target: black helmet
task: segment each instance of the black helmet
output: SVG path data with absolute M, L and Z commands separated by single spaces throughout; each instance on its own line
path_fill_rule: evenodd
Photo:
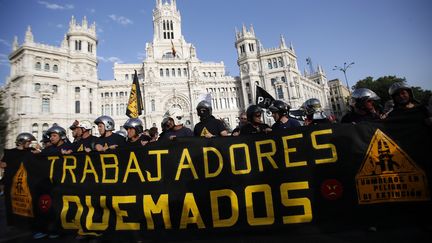
M 60 137 L 63 140 L 67 140 L 66 131 L 65 129 L 57 125 L 54 125 L 46 131 L 46 134 L 49 136 L 51 136 L 52 133 L 57 133 Z
M 283 101 L 279 100 L 275 100 L 269 108 L 269 110 L 273 113 L 279 113 L 280 116 L 288 116 L 290 108 L 290 106 Z
M 143 125 L 142 121 L 138 118 L 131 118 L 127 120 L 123 126 L 126 129 L 130 128 L 134 128 L 137 134 L 141 134 L 143 131 Z
M 351 96 L 351 106 L 361 109 L 363 109 L 365 101 L 370 100 L 376 101 L 380 99 L 380 97 L 376 95 L 376 93 L 369 89 L 365 88 L 359 88 L 355 90 L 354 90 Z
M 107 116 L 99 116 L 94 122 L 97 126 L 99 123 L 103 123 L 106 131 L 114 131 L 115 126 L 115 122 L 114 121 L 111 117 Z
M 17 146 L 20 145 L 22 145 L 27 142 L 36 141 L 36 139 L 32 134 L 25 132 L 18 134 L 17 138 L 16 136 L 16 140 L 15 142 Z
M 262 108 L 257 105 L 252 105 L 248 107 L 246 112 L 248 121 L 251 122 L 253 122 L 253 118 L 255 113 L 262 113 Z
M 204 100 L 200 102 L 199 102 L 196 108 L 198 116 L 202 117 L 203 116 L 211 116 L 212 114 L 212 108 L 211 103 L 205 100 Z M 204 111 L 206 112 L 201 112 L 202 109 L 206 110 Z
M 39 142 L 45 143 L 50 142 L 50 137 L 47 133 L 47 131 L 46 131 L 44 132 L 43 132 L 41 141 Z
M 404 83 L 405 82 L 396 82 L 391 85 L 388 90 L 389 94 L 395 102 L 396 103 L 402 103 L 396 99 L 396 97 L 399 93 L 399 91 L 404 90 L 406 90 L 409 94 L 410 98 L 409 99 L 410 102 L 419 103 L 414 97 L 412 88 Z
M 319 100 L 315 98 L 311 98 L 311 99 L 306 100 L 301 107 L 305 112 L 306 115 L 310 115 L 317 112 L 321 112 L 322 110 L 321 104 Z

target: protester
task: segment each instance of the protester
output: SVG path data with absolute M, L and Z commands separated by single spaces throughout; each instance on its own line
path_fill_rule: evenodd
M 127 140 L 126 144 L 131 147 L 136 147 L 145 146 L 151 139 L 151 137 L 143 134 L 143 125 L 142 121 L 138 118 L 131 118 L 127 120 L 123 126 L 126 129 L 127 133 Z
M 239 136 L 241 127 L 247 124 L 248 123 L 247 121 L 247 117 L 246 112 L 241 112 L 238 118 L 239 120 L 239 125 L 232 131 L 231 135 L 234 136 Z
M 268 125 L 263 123 L 261 119 L 263 111 L 262 110 L 259 106 L 255 105 L 250 105 L 252 106 L 249 106 L 246 112 L 248 123 L 241 128 L 240 131 L 240 135 L 244 135 L 262 133 L 267 133 L 272 131 L 272 130 Z
M 215 118 L 212 114 L 212 109 L 211 105 L 208 101 L 202 100 L 204 101 L 199 102 L 196 108 L 198 116 L 200 117 L 200 122 L 195 125 L 194 130 L 194 135 L 208 138 L 220 136 L 228 136 L 228 133 L 225 126 L 224 126 L 223 122 Z
M 289 117 L 289 114 L 290 106 L 284 102 L 280 100 L 275 100 L 269 108 L 269 109 L 272 113 L 273 118 L 275 122 L 272 126 L 272 130 L 276 132 L 277 131 L 282 131 L 287 129 L 301 126 L 302 125 L 298 121 L 294 119 Z
M 80 123 L 79 122 L 78 120 L 75 120 L 71 126 L 70 125 L 69 129 L 72 130 L 72 135 L 74 139 L 73 142 L 77 142 L 80 138 L 81 139 L 82 134 L 82 130 L 76 126 Z
M 320 103 L 319 99 L 313 98 L 306 100 L 301 107 L 302 110 L 304 110 L 306 116 L 305 125 L 313 125 L 327 123 L 332 123 L 331 119 L 327 116 L 326 115 L 322 109 L 321 103 Z
M 43 154 L 68 154 L 72 152 L 73 147 L 68 138 L 67 139 L 66 131 L 64 128 L 57 125 L 55 125 L 50 128 L 46 132 L 50 139 L 51 146 L 47 147 L 45 147 L 42 151 Z
M 149 130 L 149 135 L 151 138 L 150 142 L 154 142 L 157 141 L 159 136 L 158 129 L 157 127 L 151 127 Z
M 387 118 L 390 119 L 396 119 L 405 118 L 416 119 L 427 124 L 428 124 L 430 119 L 431 115 L 426 105 L 422 104 L 415 99 L 413 93 L 412 88 L 403 82 L 398 82 L 391 85 L 388 91 L 390 96 L 391 96 L 394 103 L 394 107 L 392 111 L 388 113 Z
M 125 138 L 120 135 L 113 132 L 114 130 L 115 125 L 114 121 L 111 117 L 107 116 L 100 116 L 93 122 L 98 126 L 98 130 L 101 136 L 97 138 L 95 142 L 95 150 L 101 152 L 114 149 L 125 146 Z
M 76 152 L 89 152 L 93 150 L 94 150 L 95 142 L 97 138 L 97 137 L 93 136 L 91 132 L 93 127 L 90 121 L 85 120 L 83 121 L 76 121 L 77 123 L 75 124 L 76 128 L 74 130 L 76 134 L 79 134 L 79 139 L 76 140 L 73 144 L 73 151 Z
M 354 124 L 365 121 L 376 121 L 380 119 L 379 111 L 377 109 L 375 103 L 377 101 L 381 98 L 375 94 L 372 90 L 365 88 L 359 88 L 354 90 L 351 96 L 350 107 L 351 105 L 351 111 L 350 111 L 342 117 L 341 123 L 350 123 Z
M 180 108 L 176 107 L 172 107 L 167 111 L 165 115 L 168 119 L 165 124 L 166 129 L 161 137 L 161 139 L 168 139 L 172 140 L 176 138 L 177 137 L 189 137 L 194 136 L 194 133 L 188 128 L 183 125 L 183 119 L 184 115 L 182 110 Z

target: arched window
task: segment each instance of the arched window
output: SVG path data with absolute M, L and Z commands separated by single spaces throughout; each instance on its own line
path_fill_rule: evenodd
M 278 57 L 279 66 L 282 67 L 284 66 L 284 63 L 282 57 Z
M 39 127 L 37 123 L 34 123 L 32 126 L 32 134 L 37 140 L 38 138 L 38 133 Z
M 277 62 L 275 57 L 274 59 L 273 57 L 273 64 L 274 68 L 278 68 Z
M 166 76 L 169 77 L 170 75 L 169 70 L 170 69 L 166 68 Z
M 50 69 L 50 65 L 47 63 L 45 63 L 44 68 L 45 71 L 49 71 Z
M 58 86 L 57 85 L 53 85 L 52 88 L 55 94 L 56 93 L 58 92 Z
M 125 74 L 125 80 L 129 80 L 129 75 L 127 74 Z
M 42 125 L 42 132 L 45 133 L 49 128 L 49 124 L 45 123 Z
M 53 72 L 57 73 L 58 71 L 58 66 L 56 63 L 53 67 Z
M 80 87 L 75 87 L 75 93 L 80 93 Z
M 40 83 L 35 83 L 34 89 L 35 91 L 39 91 L 41 86 Z
M 160 72 L 160 77 L 163 77 L 164 75 L 163 69 L 161 67 Z
M 172 72 L 171 73 L 174 78 L 176 75 L 175 70 L 176 69 L 172 68 Z
M 36 70 L 41 70 L 41 62 L 36 62 L 35 67 Z
M 268 68 L 271 69 L 272 69 L 272 63 L 271 59 L 266 60 L 268 61 Z
M 177 72 L 178 76 L 181 77 L 181 69 L 179 68 L 178 67 Z

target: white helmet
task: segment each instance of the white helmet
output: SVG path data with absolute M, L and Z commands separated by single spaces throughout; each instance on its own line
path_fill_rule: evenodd
M 183 124 L 183 119 L 184 115 L 183 110 L 177 107 L 172 107 L 165 113 L 165 117 L 170 117 L 174 120 L 174 124 L 176 125 L 180 125 Z
M 88 130 L 92 130 L 93 127 L 91 122 L 86 120 L 82 121 L 81 121 L 75 126 L 77 127 L 84 128 L 82 129 Z

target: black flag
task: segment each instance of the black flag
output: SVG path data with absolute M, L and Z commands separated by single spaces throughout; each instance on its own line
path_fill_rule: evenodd
M 272 103 L 275 99 L 267 92 L 262 88 L 258 86 L 256 86 L 256 105 L 261 106 L 259 107 L 268 109 L 271 105 Z
M 132 84 L 129 100 L 126 112 L 126 115 L 131 118 L 138 118 L 138 116 L 142 114 L 143 107 L 143 103 L 141 95 L 140 87 L 137 74 L 137 73 L 136 69 L 135 72 Z

